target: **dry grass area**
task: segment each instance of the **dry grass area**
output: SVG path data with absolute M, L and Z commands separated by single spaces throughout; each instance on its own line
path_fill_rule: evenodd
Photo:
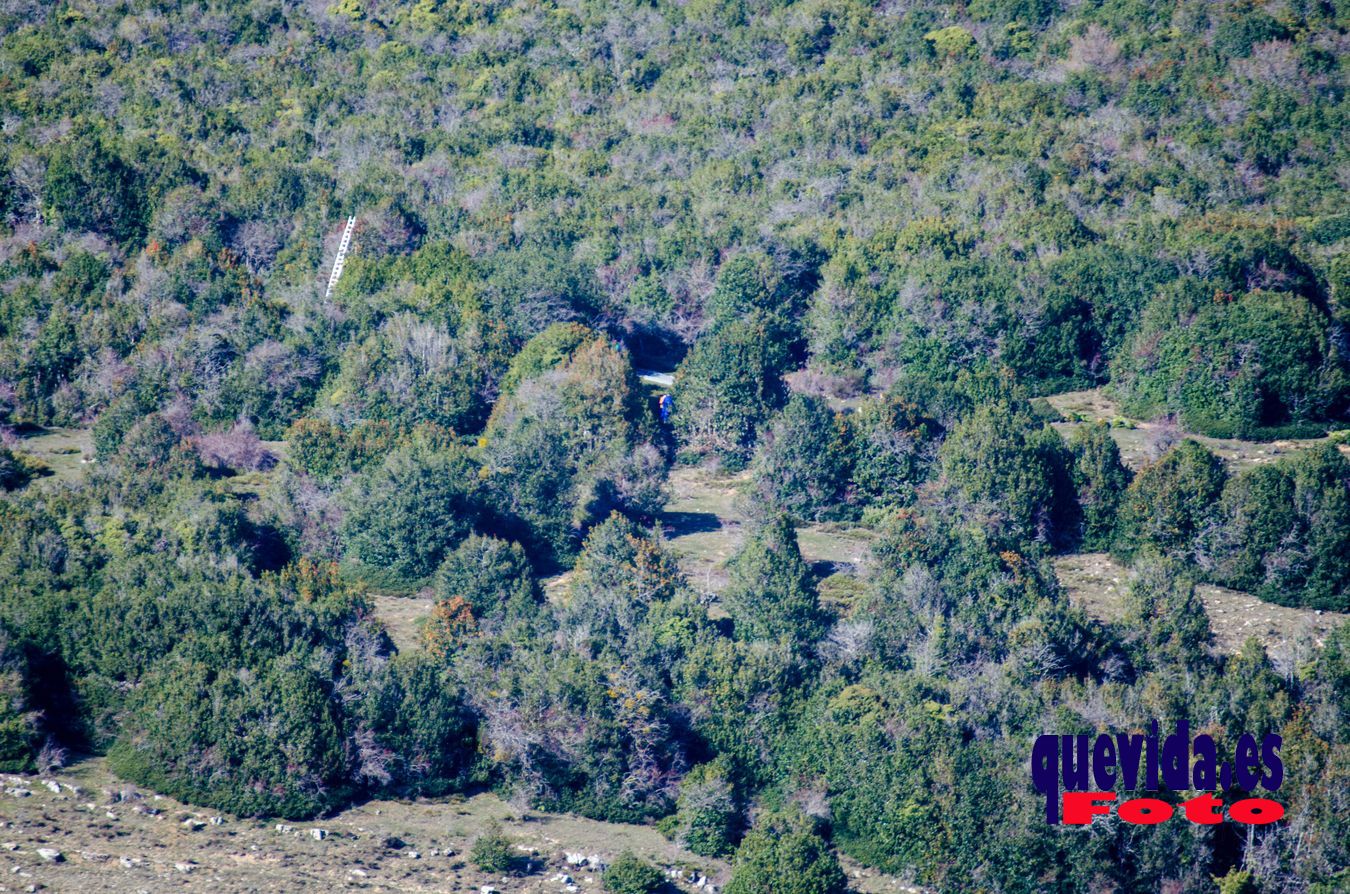
M 671 548 L 680 560 L 681 566 L 692 586 L 703 592 L 719 592 L 727 583 L 725 564 L 740 545 L 747 518 L 738 505 L 740 496 L 750 485 L 750 474 L 727 475 L 707 468 L 676 466 L 671 472 L 669 481 L 672 494 L 660 521 Z
M 0 891 L 107 892 L 285 892 L 345 890 L 416 892 L 476 891 L 487 884 L 502 892 L 569 892 L 559 874 L 569 875 L 579 891 L 599 891 L 599 874 L 592 867 L 568 865 L 565 853 L 595 855 L 605 862 L 628 849 L 663 866 L 708 877 L 718 884 L 726 878 L 726 863 L 684 852 L 650 827 L 601 823 L 574 817 L 519 812 L 491 794 L 435 800 L 371 801 L 318 821 L 288 823 L 235 818 L 143 792 L 111 775 L 101 759 L 87 759 L 49 778 L 0 776 Z M 473 840 L 495 819 L 520 850 L 519 868 L 510 876 L 484 875 L 465 859 Z M 676 889 L 693 892 L 693 885 L 682 881 Z M 61 856 L 42 855 L 38 849 L 57 851 Z
M 1075 429 L 1085 423 L 1104 421 L 1112 424 L 1111 432 L 1121 451 L 1123 461 L 1135 470 L 1157 458 L 1162 448 L 1170 439 L 1183 436 L 1194 439 L 1225 460 L 1231 468 L 1238 469 L 1271 462 L 1292 452 L 1325 442 L 1328 438 L 1279 440 L 1268 442 L 1258 442 L 1235 439 L 1221 439 L 1186 433 L 1160 422 L 1131 419 L 1123 416 L 1111 397 L 1098 388 L 1049 396 L 1045 399 L 1068 421 L 1055 423 L 1054 427 L 1067 437 Z
M 1272 660 L 1283 666 L 1302 661 L 1314 646 L 1320 646 L 1331 629 L 1350 620 L 1350 615 L 1280 606 L 1264 602 L 1249 594 L 1211 585 L 1199 585 L 1197 591 L 1209 617 L 1217 648 L 1224 653 L 1236 653 L 1249 637 L 1256 637 L 1265 647 Z M 1120 621 L 1123 611 L 1123 599 L 1132 574 L 1103 553 L 1088 553 L 1058 557 L 1055 561 L 1056 572 L 1071 601 L 1080 606 L 1092 617 L 1105 621 Z
M 726 563 L 740 547 L 749 518 L 745 503 L 751 483 L 750 472 L 730 474 L 703 466 L 674 468 L 669 476 L 672 496 L 660 520 L 668 542 L 693 587 L 704 593 L 719 593 L 727 583 Z M 822 577 L 838 572 L 856 576 L 861 572 L 874 536 L 870 530 L 857 526 L 834 523 L 803 525 L 798 530 L 798 543 L 804 557 Z
M 420 644 L 420 622 L 430 613 L 433 603 L 431 596 L 422 594 L 410 595 L 372 594 L 371 599 L 375 614 L 384 624 L 396 647 L 401 651 L 418 648 Z
M 730 876 L 727 861 L 693 855 L 665 839 L 653 827 L 599 822 L 573 816 L 522 812 L 489 793 L 466 798 L 370 801 L 323 819 L 297 823 L 240 818 L 190 806 L 140 789 L 111 775 L 102 759 L 92 757 L 47 777 L 0 775 L 0 890 L 92 894 L 96 892 L 177 892 L 225 894 L 236 892 L 476 892 L 488 885 L 502 894 L 599 894 L 603 887 L 594 859 L 603 864 L 628 850 L 682 877 L 671 880 L 670 894 L 715 894 Z M 521 857 L 510 875 L 487 875 L 474 868 L 467 857 L 473 843 L 493 820 L 515 844 Z M 912 894 L 921 890 L 844 859 L 852 890 L 863 894 Z M 586 856 L 586 865 L 569 864 L 568 853 Z

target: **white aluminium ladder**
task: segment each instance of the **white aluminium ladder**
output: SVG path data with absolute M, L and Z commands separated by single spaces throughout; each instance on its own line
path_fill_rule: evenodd
M 326 289 L 325 298 L 330 298 L 341 276 L 356 221 L 356 216 L 352 215 L 348 219 L 339 244 L 332 271 Z

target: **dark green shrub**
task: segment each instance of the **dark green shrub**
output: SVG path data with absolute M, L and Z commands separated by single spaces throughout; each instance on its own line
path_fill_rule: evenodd
M 450 550 L 471 531 L 478 513 L 478 467 L 461 448 L 437 449 L 414 447 L 391 452 L 382 465 L 356 479 L 343 497 L 348 509 L 342 524 L 342 538 L 348 557 L 367 565 L 390 571 L 406 579 L 422 578 L 435 570 Z
M 1216 437 L 1253 437 L 1273 428 L 1328 419 L 1343 405 L 1347 389 L 1343 365 L 1330 343 L 1329 322 L 1315 303 L 1298 294 L 1257 289 L 1236 295 L 1211 282 L 1181 280 L 1161 292 L 1146 308 L 1130 346 L 1119 353 L 1113 365 L 1114 382 L 1124 398 L 1124 407 L 1137 417 L 1173 411 L 1189 430 Z
M 836 516 L 845 510 L 845 490 L 848 479 L 848 454 L 841 437 L 843 433 L 833 414 L 822 399 L 797 395 L 790 400 L 761 438 L 754 466 L 756 485 L 767 496 L 771 506 L 801 520 L 817 520 L 823 517 Z
M 29 455 L 15 452 L 6 447 L 0 446 L 0 491 L 11 491 L 19 489 L 35 478 L 51 474 L 51 470 L 45 463 Z
M 800 643 L 813 641 L 823 633 L 825 621 L 820 609 L 814 577 L 801 555 L 795 529 L 786 517 L 779 515 L 765 522 L 748 534 L 743 545 L 729 563 L 730 582 L 721 597 L 735 623 L 738 638 L 749 640 L 781 640 Z
M 496 821 L 492 821 L 474 842 L 469 854 L 469 859 L 480 871 L 495 874 L 507 873 L 513 870 L 517 861 L 517 853 L 510 838 L 503 834 L 501 827 Z
M 1216 525 L 1207 533 L 1201 547 L 1213 564 L 1213 578 L 1222 584 L 1253 593 L 1271 602 L 1334 610 L 1350 608 L 1350 480 L 1350 462 L 1333 447 L 1326 445 L 1306 450 L 1273 464 L 1248 469 L 1228 482 L 1216 513 Z
M 42 739 L 38 713 L 33 712 L 29 692 L 29 663 L 22 647 L 11 635 L 4 625 L 0 623 L 0 772 L 15 773 L 26 773 L 34 770 L 34 759 Z
M 1072 476 L 1079 508 L 1081 548 L 1088 550 L 1107 550 L 1113 543 L 1120 504 L 1133 476 L 1121 461 L 1119 449 L 1107 426 L 1101 423 L 1079 428 L 1070 440 L 1072 459 Z
M 512 360 L 500 384 L 502 394 L 511 394 L 522 381 L 535 377 L 564 365 L 583 344 L 601 339 L 600 334 L 584 326 L 573 323 L 555 323 L 531 339 Z
M 809 828 L 804 820 L 763 816 L 737 849 L 734 860 L 732 877 L 724 889 L 727 894 L 843 894 L 847 889 L 847 881 L 837 859 L 822 838 Z
M 521 614 L 533 610 L 541 598 L 537 583 L 532 576 L 530 564 L 523 549 L 517 544 L 490 537 L 470 536 L 449 553 L 436 572 L 433 586 L 438 602 L 460 597 L 469 606 L 475 619 L 495 618 L 505 614 Z
M 953 429 L 940 450 L 941 468 L 946 481 L 979 511 L 992 511 L 991 529 L 1010 543 L 1042 542 L 1048 544 L 1062 543 L 1073 530 L 1071 485 L 1065 476 L 1068 464 L 1065 448 L 1054 430 L 1039 425 L 1022 410 L 1005 405 L 981 407 Z
M 666 888 L 667 882 L 664 873 L 657 867 L 639 858 L 630 851 L 625 851 L 614 860 L 605 870 L 602 876 L 603 889 L 610 894 L 656 894 Z
M 1121 506 L 1117 529 L 1116 551 L 1125 556 L 1131 556 L 1147 545 L 1169 554 L 1185 554 L 1193 547 L 1196 536 L 1217 516 L 1219 500 L 1227 477 L 1221 460 L 1197 442 L 1186 438 L 1164 456 L 1141 471 L 1127 489 Z
M 742 828 L 743 814 L 730 768 L 730 761 L 724 756 L 713 761 L 695 766 L 681 782 L 675 814 L 663 821 L 663 831 L 691 852 L 706 856 L 726 856 L 733 851 Z
M 58 212 L 66 225 L 72 229 L 97 231 L 121 242 L 141 236 L 145 227 L 142 185 L 137 174 L 108 143 L 103 135 L 87 130 L 58 145 L 47 166 L 45 197 Z
M 672 424 L 682 446 L 697 454 L 714 454 L 734 462 L 744 462 L 754 444 L 757 432 L 772 410 L 781 405 L 787 396 L 781 378 L 787 367 L 788 353 L 781 328 L 763 313 L 724 324 L 698 340 L 676 373 L 674 394 L 676 403 Z
M 119 737 L 109 755 L 110 765 L 118 774 L 188 802 L 204 804 L 244 816 L 310 817 L 339 804 L 350 795 L 339 714 L 329 694 L 330 683 L 305 666 L 307 655 L 290 654 L 250 670 L 216 670 L 188 657 L 167 661 L 147 676 L 130 699 Z

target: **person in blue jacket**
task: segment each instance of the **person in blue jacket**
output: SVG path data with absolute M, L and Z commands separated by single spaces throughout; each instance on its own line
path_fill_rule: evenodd
M 673 398 L 669 393 L 661 394 L 658 403 L 658 408 L 662 422 L 667 423 L 674 409 L 674 403 Z

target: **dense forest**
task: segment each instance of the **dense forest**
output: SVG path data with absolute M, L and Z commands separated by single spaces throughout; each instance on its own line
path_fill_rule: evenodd
M 415 0 L 263 0 L 191 3 L 0 0 L 0 770 L 49 769 L 80 754 L 104 754 L 119 775 L 187 801 L 249 816 L 312 817 L 375 793 L 438 796 L 490 787 L 528 807 L 657 826 L 692 852 L 733 859 L 729 894 L 835 894 L 846 887 L 837 852 L 939 892 L 1326 893 L 1350 889 L 1350 624 L 1293 662 L 1276 665 L 1254 639 L 1235 655 L 1218 651 L 1196 586 L 1213 583 L 1307 610 L 1350 611 L 1350 462 L 1338 448 L 1350 405 L 1350 164 L 1347 0 L 967 0 Z M 1285 820 L 1272 825 L 1047 826 L 1027 765 L 1037 735 L 1136 730 L 1181 717 L 1231 751 L 1240 733 L 1283 735 Z M 754 519 L 715 597 L 690 584 L 661 530 L 671 468 L 701 464 L 744 475 Z M 1045 395 L 1092 388 L 1180 433 L 1136 472 L 1101 423 L 1062 438 Z M 825 599 L 796 529 L 827 520 L 872 530 L 871 560 L 843 598 Z M 1132 570 L 1120 623 L 1096 621 L 1066 599 L 1051 558 L 1106 551 Z M 372 609 L 372 593 L 434 593 L 419 648 L 398 650 Z M 75 478 L 52 476 L 24 442 L 47 427 L 92 429 L 91 460 Z M 1318 441 L 1254 468 L 1230 468 L 1199 437 Z M 324 287 L 346 216 L 358 220 L 344 274 L 330 296 Z M 639 369 L 673 370 L 674 411 L 665 420 Z

